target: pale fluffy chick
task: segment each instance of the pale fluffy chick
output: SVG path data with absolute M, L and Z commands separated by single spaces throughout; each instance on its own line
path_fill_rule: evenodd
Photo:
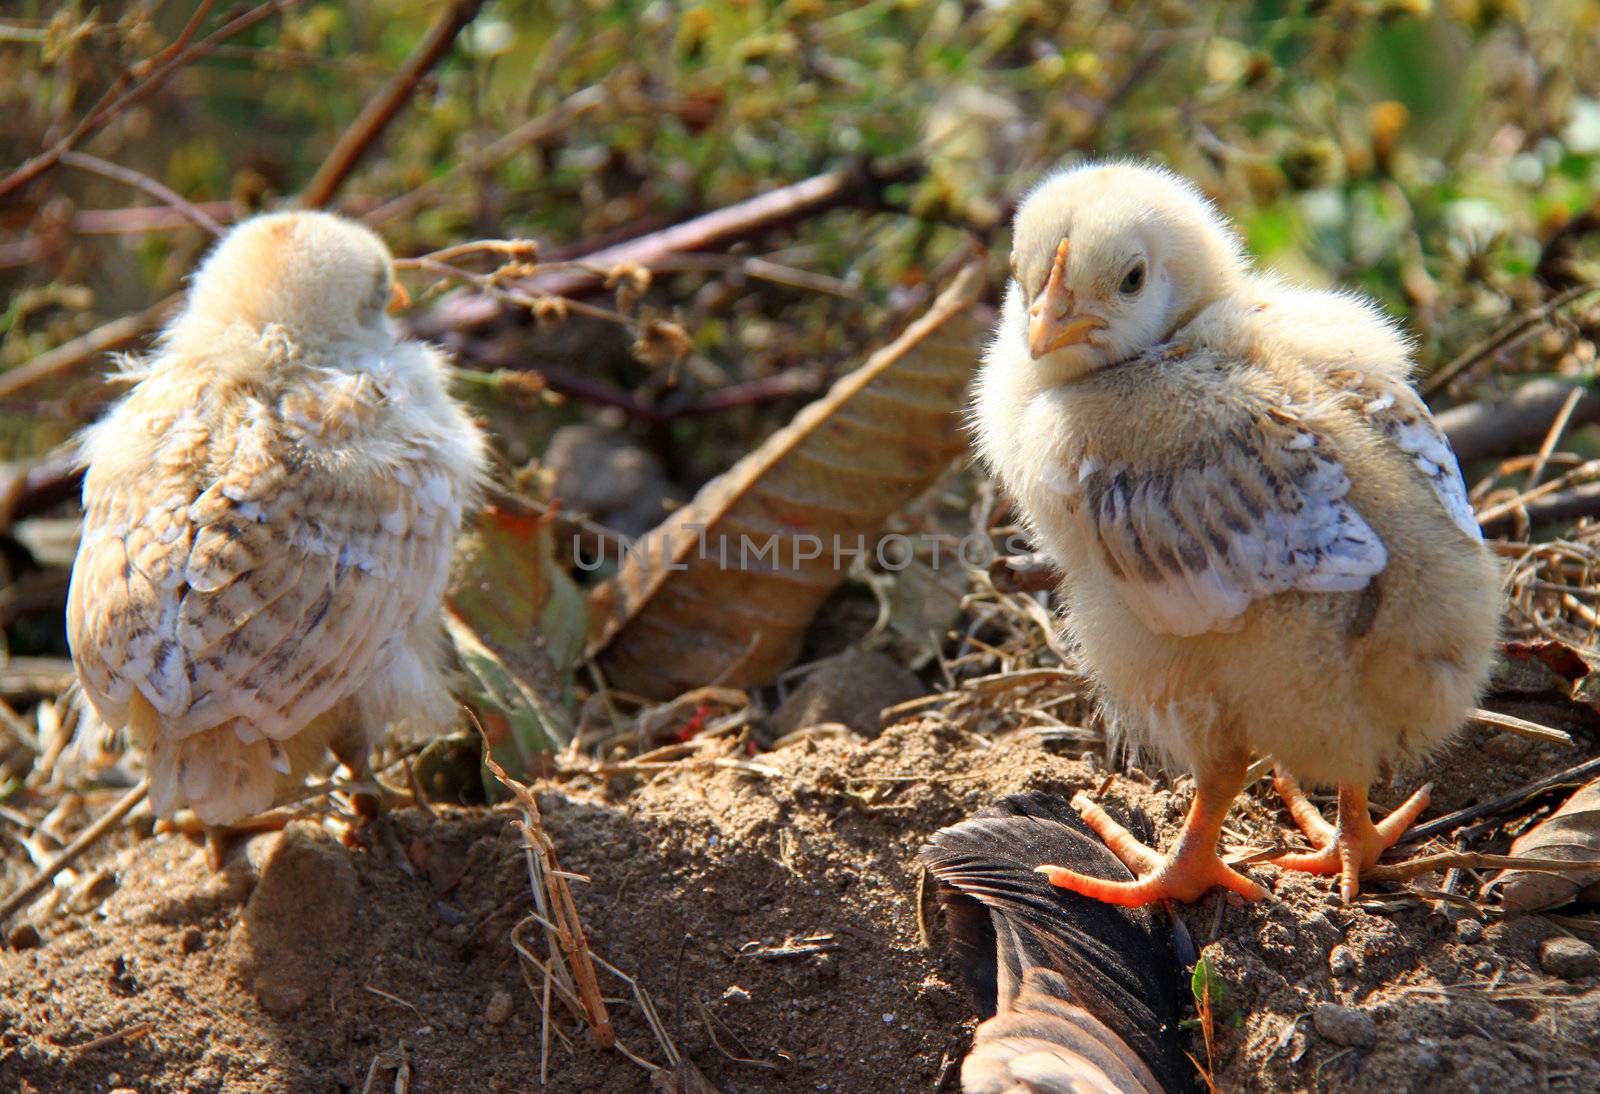
M 331 214 L 291 213 L 260 216 L 236 227 L 193 278 L 187 306 L 163 334 L 153 358 L 129 365 L 134 388 L 83 438 L 85 525 L 66 606 L 69 640 L 82 689 L 99 716 L 147 755 L 153 808 L 163 817 L 185 803 L 208 825 L 227 825 L 268 808 L 299 785 L 330 747 L 347 766 L 364 773 L 371 744 L 393 722 L 425 734 L 448 725 L 453 709 L 441 668 L 440 606 L 452 544 L 482 474 L 485 444 L 478 428 L 446 392 L 446 364 L 437 350 L 400 337 L 386 312 L 396 290 L 390 253 L 371 231 Z
M 1426 787 L 1379 825 L 1369 818 L 1365 788 L 1382 770 L 1426 755 L 1458 728 L 1487 678 L 1500 613 L 1499 570 L 1481 539 L 1454 455 L 1408 380 L 1412 367 L 1406 340 L 1371 302 L 1350 294 L 1294 288 L 1251 270 L 1233 228 L 1191 184 L 1160 168 L 1117 164 L 1079 167 L 1050 177 L 1027 197 L 1015 220 L 1012 282 L 980 378 L 974 424 L 982 455 L 1019 505 L 1039 542 L 1063 571 L 1067 627 L 1117 724 L 1195 774 L 1197 794 L 1175 849 L 1165 857 L 1142 845 L 1082 795 L 1076 805 L 1138 877 L 1116 884 L 1045 866 L 1055 884 L 1117 903 L 1194 899 L 1215 883 L 1257 899 L 1265 890 L 1219 860 L 1215 842 L 1253 754 L 1272 756 L 1279 768 L 1279 791 L 1319 850 L 1276 860 L 1282 867 L 1339 874 L 1345 899 L 1354 899 L 1359 877 L 1427 805 Z M 1339 788 L 1338 825 L 1328 825 L 1300 792 L 1295 779 Z

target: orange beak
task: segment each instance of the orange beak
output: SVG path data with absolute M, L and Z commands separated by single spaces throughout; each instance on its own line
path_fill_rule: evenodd
M 1071 315 L 1075 299 L 1066 285 L 1066 263 L 1070 247 L 1069 241 L 1064 238 L 1059 246 L 1045 287 L 1029 310 L 1029 352 L 1035 360 L 1061 348 L 1086 342 L 1094 331 L 1106 327 L 1105 322 L 1097 317 Z
M 409 294 L 400 281 L 396 280 L 391 283 L 390 301 L 387 310 L 388 314 L 393 315 L 409 307 L 411 303 Z

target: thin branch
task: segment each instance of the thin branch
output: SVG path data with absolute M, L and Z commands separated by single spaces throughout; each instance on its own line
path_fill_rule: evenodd
M 1364 872 L 1362 877 L 1373 880 L 1399 882 L 1424 874 L 1449 869 L 1499 869 L 1554 873 L 1582 873 L 1600 870 L 1600 859 L 1571 860 L 1490 854 L 1467 851 L 1447 851 L 1400 863 L 1375 866 Z
M 1503 400 L 1468 403 L 1439 412 L 1435 420 L 1463 465 L 1485 458 L 1526 451 L 1526 445 L 1546 434 L 1575 390 L 1582 393 L 1573 406 L 1567 425 L 1570 430 L 1600 418 L 1600 393 L 1566 379 L 1535 379 L 1522 383 Z
M 196 224 L 218 238 L 223 234 L 223 229 L 213 218 L 163 183 L 142 173 L 92 155 L 67 149 L 60 154 L 60 162 L 131 186 L 163 202 L 182 213 Z
M 0 924 L 4 924 L 11 916 L 28 904 L 52 882 L 54 878 L 128 815 L 147 795 L 150 781 L 146 777 L 131 790 L 108 812 L 88 827 L 44 867 L 36 877 L 0 904 Z
M 131 83 L 144 78 L 169 60 L 191 40 L 216 0 L 201 0 L 178 38 L 158 53 L 121 72 L 92 108 L 86 112 L 74 128 L 47 151 L 30 159 L 0 182 L 0 197 L 25 184 L 53 166 L 65 152 L 100 124 L 97 120 L 103 113 Z
M 24 364 L 0 374 L 0 399 L 9 398 L 30 385 L 67 372 L 104 353 L 122 348 L 159 325 L 182 299 L 183 293 L 175 293 L 139 313 L 114 320 L 49 351 L 38 355 Z
M 300 0 L 270 0 L 239 15 L 198 43 L 189 44 L 200 23 L 213 5 L 215 0 L 201 0 L 180 36 L 160 52 L 120 74 L 112 86 L 70 132 L 49 149 L 31 158 L 0 181 L 0 197 L 7 195 L 56 165 L 66 151 L 126 109 L 158 91 L 172 75 L 193 61 L 210 53 L 223 42 L 274 14 L 294 6 Z
M 377 139 L 412 96 L 423 77 L 444 57 L 463 28 L 475 18 L 485 0 L 455 0 L 412 51 L 386 89 L 371 100 L 341 136 L 301 195 L 298 203 L 305 208 L 320 208 L 327 205 L 362 156 Z
M 1474 821 L 1518 807 L 1529 798 L 1563 785 L 1581 785 L 1600 771 L 1600 758 L 1594 758 L 1506 793 L 1409 829 L 1396 842 L 1396 846 L 1421 842 L 1439 835 L 1443 835 Z
M 842 168 L 794 183 L 638 238 L 584 255 L 582 265 L 559 271 L 540 271 L 514 287 L 519 293 L 532 296 L 579 296 L 599 290 L 606 281 L 603 272 L 625 264 L 647 268 L 671 255 L 725 247 L 854 200 L 875 198 L 885 184 L 914 176 L 918 168 L 907 163 L 875 175 L 862 166 Z M 449 298 L 441 306 L 437 324 L 441 330 L 466 330 L 481 327 L 504 312 L 505 301 L 480 293 Z
M 1581 284 L 1560 292 L 1542 305 L 1521 315 L 1484 340 L 1428 376 L 1422 387 L 1422 395 L 1430 398 L 1442 391 L 1451 383 L 1487 358 L 1517 342 L 1548 321 L 1557 311 L 1580 298 L 1596 291 L 1597 286 Z
M 1590 482 L 1568 488 L 1546 493 L 1527 499 L 1524 507 L 1530 527 L 1534 528 L 1573 523 L 1585 518 L 1600 516 L 1600 482 Z M 1509 530 L 1513 521 L 1512 513 L 1500 513 L 1479 522 L 1485 536 L 1497 536 Z
M 1572 747 L 1575 743 L 1571 735 L 1565 732 L 1517 717 L 1476 708 L 1468 713 L 1468 721 L 1478 724 L 1549 743 Z
M 74 212 L 69 223 L 69 232 L 80 235 L 111 234 L 115 235 L 167 231 L 187 227 L 193 218 L 182 210 L 163 206 L 142 206 L 119 209 L 81 210 Z M 233 203 L 228 200 L 190 203 L 208 218 L 219 225 L 231 222 L 235 214 Z

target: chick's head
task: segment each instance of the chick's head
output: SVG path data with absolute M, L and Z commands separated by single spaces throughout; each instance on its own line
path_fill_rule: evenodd
M 1132 357 L 1164 341 L 1203 306 L 1231 291 L 1244 271 L 1243 253 L 1236 234 L 1211 203 L 1189 182 L 1161 168 L 1136 164 L 1078 166 L 1047 178 L 1022 202 L 1013 227 L 1012 274 L 1002 324 L 1007 336 L 1023 340 L 1033 361 L 1059 379 L 1069 379 Z
M 174 338 L 212 336 L 236 324 L 258 329 L 276 325 L 297 342 L 315 346 L 392 342 L 395 336 L 387 311 L 400 296 L 394 278 L 392 256 L 381 239 L 365 227 L 331 213 L 288 212 L 257 216 L 236 226 L 212 252 L 193 277 L 187 308 L 173 329 Z

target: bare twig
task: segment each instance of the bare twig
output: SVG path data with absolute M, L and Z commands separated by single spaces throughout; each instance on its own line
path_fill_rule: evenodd
M 528 787 L 509 776 L 489 754 L 485 737 L 484 761 L 496 778 L 516 799 L 525 816 L 516 825 L 524 837 L 524 848 L 539 920 L 546 928 L 551 940 L 552 957 L 559 951 L 571 976 L 582 1009 L 596 1043 L 607 1048 L 618 1044 L 594 967 L 595 958 L 588 947 L 583 926 L 564 873 L 560 871 L 553 842 L 543 828 L 537 801 Z
M 1587 517 L 1600 515 L 1600 481 L 1585 483 L 1568 489 L 1544 490 L 1550 483 L 1536 489 L 1534 495 L 1523 498 L 1521 507 L 1526 513 L 1530 526 L 1535 527 L 1568 523 Z M 1503 533 L 1511 524 L 1514 515 L 1508 510 L 1503 510 L 1481 519 L 1480 524 L 1485 534 L 1491 536 Z
M 1473 709 L 1468 716 L 1469 721 L 1529 738 L 1570 747 L 1575 744 L 1571 734 L 1516 717 L 1482 709 Z
M 60 154 L 60 162 L 127 184 L 163 202 L 180 212 L 193 222 L 215 236 L 221 236 L 224 230 L 205 212 L 159 181 L 134 170 L 85 153 L 67 149 Z
M 629 264 L 646 268 L 669 255 L 715 249 L 772 230 L 852 200 L 876 194 L 885 183 L 911 177 L 916 168 L 902 165 L 876 176 L 858 167 L 842 168 L 809 178 L 653 233 L 585 255 L 583 264 L 566 270 L 541 271 L 514 288 L 521 294 L 533 296 L 555 295 L 569 297 L 595 291 L 604 285 L 604 271 Z M 445 330 L 465 330 L 485 325 L 503 312 L 505 302 L 482 293 L 458 297 L 443 304 L 438 325 Z
M 144 779 L 118 801 L 113 808 L 83 831 L 45 866 L 36 877 L 0 904 L 0 924 L 25 907 L 52 882 L 54 878 L 126 817 L 148 794 L 150 780 Z
M 210 53 L 218 45 L 272 15 L 294 6 L 299 0 L 270 0 L 242 13 L 199 42 L 189 44 L 216 0 L 201 0 L 179 37 L 162 50 L 121 73 L 100 99 L 71 130 L 47 150 L 31 158 L 0 181 L 0 197 L 7 195 L 56 165 L 64 154 L 83 138 L 101 127 L 128 107 L 147 98 L 161 88 L 170 77 L 191 62 Z
M 1396 846 L 1420 842 L 1445 834 L 1481 818 L 1502 813 L 1517 807 L 1533 796 L 1563 785 L 1579 785 L 1600 772 L 1600 758 L 1594 758 L 1478 804 L 1466 807 L 1429 822 L 1411 828 L 1396 841 Z
M 1527 450 L 1523 447 L 1546 432 L 1575 390 L 1583 393 L 1574 406 L 1568 421 L 1568 429 L 1600 418 L 1600 394 L 1566 380 L 1538 379 L 1522 383 L 1504 400 L 1468 403 L 1442 411 L 1437 417 L 1437 423 L 1448 439 L 1459 460 L 1464 464 L 1477 460 Z
M 1538 450 L 1523 487 L 1524 491 L 1531 491 L 1537 487 L 1550 457 L 1567 427 L 1578 404 L 1586 393 L 1584 389 L 1575 386 L 1569 393 L 1551 424 Z
M 1600 870 L 1600 859 L 1580 859 L 1572 860 L 1491 854 L 1467 851 L 1446 851 L 1400 863 L 1375 866 L 1363 873 L 1364 878 L 1381 881 L 1400 882 L 1423 874 L 1450 869 L 1511 869 L 1549 873 L 1582 873 Z
M 115 235 L 162 232 L 185 228 L 193 222 L 193 217 L 183 210 L 163 205 L 159 206 L 139 206 L 120 209 L 82 210 L 74 212 L 68 224 L 69 233 L 76 235 L 90 235 L 107 234 Z M 235 216 L 234 206 L 230 201 L 191 202 L 194 208 L 219 225 L 232 221 Z
M 66 373 L 103 354 L 123 348 L 160 324 L 183 298 L 183 293 L 175 293 L 143 311 L 108 322 L 83 335 L 35 357 L 24 364 L 0 374 L 0 398 L 8 398 L 32 384 Z
M 1520 315 L 1487 338 L 1428 376 L 1422 386 L 1422 394 L 1429 398 L 1442 391 L 1455 380 L 1489 357 L 1526 337 L 1546 322 L 1560 309 L 1582 297 L 1596 291 L 1596 286 L 1582 284 L 1562 291 L 1540 306 Z
M 422 78 L 443 58 L 462 29 L 476 17 L 484 0 L 454 0 L 407 58 L 389 85 L 369 102 L 341 136 L 300 196 L 299 203 L 306 208 L 320 208 L 327 205 L 361 157 L 377 139 L 411 97 Z

